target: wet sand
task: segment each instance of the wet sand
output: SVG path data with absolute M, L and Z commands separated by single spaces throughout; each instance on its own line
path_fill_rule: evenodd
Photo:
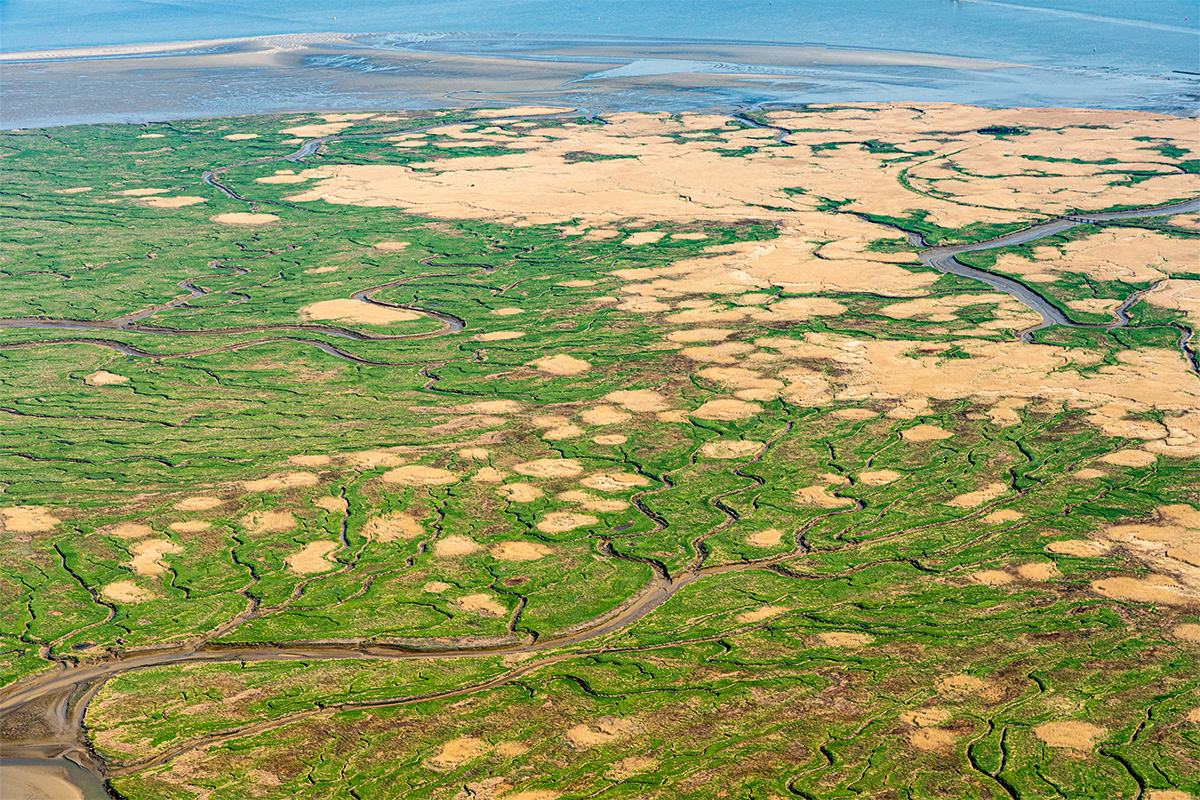
M 93 774 L 63 758 L 13 758 L 0 760 L 0 800 L 107 800 L 111 797 Z

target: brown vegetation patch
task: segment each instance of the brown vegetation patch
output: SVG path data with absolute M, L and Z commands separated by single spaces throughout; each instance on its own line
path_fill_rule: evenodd
M 174 504 L 173 508 L 182 511 L 202 511 L 214 509 L 224 504 L 225 501 L 214 497 L 196 496 L 183 499 Z
M 409 465 L 390 470 L 381 476 L 384 482 L 408 486 L 424 486 L 443 485 L 455 482 L 460 478 L 448 470 L 420 465 Z
M 582 724 L 571 727 L 566 733 L 567 742 L 575 749 L 586 749 L 604 745 L 620 739 L 628 738 L 639 730 L 638 726 L 633 720 L 605 717 L 592 725 Z
M 539 543 L 524 541 L 508 541 L 494 544 L 488 550 L 495 559 L 519 562 L 537 560 L 554 552 L 548 547 Z
M 793 494 L 796 501 L 801 504 L 823 508 L 841 508 L 850 506 L 854 504 L 854 499 L 829 494 L 829 487 L 822 485 L 813 485 L 796 490 Z
M 1104 738 L 1108 733 L 1106 728 L 1081 721 L 1066 720 L 1044 723 L 1033 728 L 1035 736 L 1049 746 L 1084 751 L 1090 751 L 1095 747 L 1096 741 Z
M 1192 642 L 1200 642 L 1200 624 L 1190 623 L 1183 623 L 1174 626 L 1171 630 L 1171 635 L 1175 638 L 1181 641 Z
M 874 641 L 873 637 L 866 634 L 855 632 L 831 631 L 819 634 L 815 637 L 821 645 L 829 647 L 859 647 L 867 645 Z
M 597 444 L 609 446 L 615 446 L 623 444 L 627 441 L 627 437 L 619 434 L 609 434 L 607 435 L 600 435 L 592 437 L 592 441 Z
M 632 473 L 600 473 L 588 476 L 581 481 L 583 486 L 601 491 L 612 492 L 626 491 L 636 487 L 649 485 L 649 480 L 642 476 Z
M 569 424 L 551 428 L 543 432 L 542 437 L 549 441 L 558 441 L 568 439 L 577 438 L 583 435 L 584 431 L 580 428 L 574 425 Z
M 1061 574 L 1053 562 L 1037 562 L 1024 564 L 1017 567 L 1017 572 L 1020 577 L 1032 581 L 1046 581 L 1061 577 Z
M 178 533 L 199 533 L 211 527 L 211 523 L 206 521 L 198 520 L 190 521 L 179 521 L 169 524 L 168 527 L 171 531 Z
M 199 196 L 176 196 L 172 197 L 155 197 L 144 200 L 142 204 L 152 208 L 179 208 L 203 203 L 207 202 L 207 198 Z
M 959 737 L 954 733 L 948 730 L 937 728 L 918 728 L 909 732 L 907 737 L 909 742 L 914 748 L 924 751 L 949 751 L 954 749 Z
M 327 496 L 319 498 L 314 502 L 316 506 L 332 513 L 345 513 L 348 508 L 348 501 L 342 497 Z
M 635 413 L 657 412 L 666 410 L 668 406 L 661 394 L 652 390 L 617 390 L 604 395 L 604 399 Z
M 307 543 L 302 550 L 286 557 L 285 562 L 292 571 L 299 574 L 311 574 L 327 571 L 337 566 L 328 556 L 340 547 L 339 542 L 322 540 Z
M 403 512 L 392 512 L 387 514 L 375 516 L 368 519 L 362 529 L 362 534 L 370 540 L 384 543 L 402 539 L 405 540 L 419 537 L 426 532 L 418 520 L 410 515 Z
M 381 251 L 390 252 L 400 251 L 406 249 L 410 243 L 406 241 L 386 241 L 373 244 L 372 247 Z
M 476 340 L 485 342 L 510 340 L 524 336 L 524 332 L 518 331 L 492 331 L 494 332 L 481 333 L 474 336 Z
M 918 442 L 937 441 L 951 438 L 953 434 L 937 426 L 926 424 L 922 424 L 901 432 L 901 436 L 905 441 L 914 442 Z
M 297 466 L 312 467 L 326 466 L 332 462 L 331 456 L 326 455 L 299 454 L 288 457 L 288 462 Z
M 712 458 L 723 459 L 735 459 L 758 453 L 764 446 L 764 442 L 752 440 L 718 440 L 707 442 L 701 447 L 701 451 L 706 455 Z
M 878 412 L 863 408 L 844 408 L 832 411 L 831 415 L 841 419 L 853 421 L 861 421 L 873 418 L 878 416 Z
M 1151 576 L 1146 578 L 1122 577 L 1107 578 L 1090 582 L 1093 591 L 1110 598 L 1125 601 L 1174 606 L 1194 607 L 1200 605 L 1200 593 L 1182 585 L 1167 576 Z
M 240 521 L 243 527 L 255 533 L 276 532 L 283 532 L 293 529 L 296 525 L 296 519 L 290 512 L 266 511 L 259 511 L 244 516 Z
M 471 477 L 472 481 L 478 483 L 495 484 L 502 483 L 507 476 L 507 474 L 493 467 L 488 466 L 480 469 Z
M 579 503 L 585 510 L 607 513 L 622 511 L 629 507 L 629 503 L 619 500 L 602 498 L 579 490 L 571 490 L 558 493 L 557 498 L 565 502 Z
M 1104 477 L 1108 474 L 1103 471 L 1092 468 L 1084 468 L 1074 473 L 1072 477 L 1082 480 L 1090 480 Z
M 455 739 L 443 744 L 438 753 L 426 760 L 426 765 L 432 769 L 441 771 L 450 770 L 467 763 L 487 753 L 492 748 L 487 742 L 470 736 Z
M 125 522 L 105 526 L 98 531 L 104 534 L 118 537 L 124 539 L 134 539 L 152 536 L 154 532 L 150 525 L 141 523 Z
M 671 331 L 666 338 L 670 341 L 680 343 L 687 343 L 705 341 L 722 341 L 735 331 L 728 329 L 706 328 L 694 328 L 685 330 Z
M 1063 540 L 1050 543 L 1044 548 L 1047 552 L 1078 557 L 1087 557 L 1092 558 L 1101 556 L 1108 552 L 1112 547 L 1108 542 L 1089 540 Z
M 971 573 L 967 576 L 977 583 L 990 586 L 1006 585 L 1014 582 L 1015 578 L 1012 574 L 1004 570 L 986 569 L 988 570 L 979 570 Z

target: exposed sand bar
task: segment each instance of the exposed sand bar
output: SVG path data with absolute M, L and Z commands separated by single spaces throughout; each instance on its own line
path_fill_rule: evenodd
M 106 800 L 110 797 L 97 777 L 75 764 L 63 758 L 0 758 L 0 796 L 5 800 Z

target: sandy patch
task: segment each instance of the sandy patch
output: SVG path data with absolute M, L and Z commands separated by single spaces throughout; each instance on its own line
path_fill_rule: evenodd
M 313 123 L 294 126 L 280 130 L 279 133 L 302 138 L 315 138 L 333 135 L 350 126 L 350 122 L 328 122 L 324 123 Z
M 527 561 L 537 560 L 552 553 L 551 549 L 539 543 L 524 541 L 510 541 L 498 543 L 490 547 L 489 551 L 492 557 L 501 560 L 522 562 Z
M 338 271 L 339 267 L 334 265 L 328 265 L 321 267 L 303 270 L 305 274 L 326 274 Z
M 1097 740 L 1103 739 L 1108 733 L 1106 728 L 1080 721 L 1058 721 L 1041 724 L 1032 729 L 1035 736 L 1049 746 L 1084 751 L 1089 751 L 1093 749 Z
M 371 469 L 382 466 L 390 467 L 402 464 L 404 460 L 396 454 L 381 450 L 370 450 L 366 451 L 339 454 L 338 459 L 356 467 L 364 469 Z
M 650 231 L 640 231 L 629 236 L 621 242 L 622 245 L 633 246 L 655 243 L 662 239 L 666 232 Z
M 1200 605 L 1200 594 L 1194 589 L 1183 586 L 1167 576 L 1151 576 L 1146 578 L 1118 577 L 1092 581 L 1091 588 L 1097 593 L 1117 600 L 1162 605 L 1192 607 Z
M 175 196 L 173 197 L 154 197 L 142 201 L 144 205 L 153 208 L 179 208 L 208 202 L 207 198 L 199 196 Z
M 453 585 L 442 581 L 435 580 L 427 582 L 422 589 L 425 593 L 439 594 L 453 588 Z
M 1107 473 L 1093 468 L 1084 468 L 1074 473 L 1072 477 L 1082 480 L 1089 480 L 1106 477 Z
M 945 503 L 947 505 L 962 508 L 973 508 L 999 498 L 1011 490 L 1007 484 L 995 482 L 982 489 L 958 495 Z
M 116 192 L 118 195 L 130 197 L 143 197 L 167 193 L 170 189 L 160 188 L 140 188 L 138 189 L 129 189 Z
M 1044 549 L 1050 553 L 1087 558 L 1092 558 L 1101 556 L 1108 552 L 1113 547 L 1108 542 L 1089 540 L 1063 540 L 1050 543 Z
M 580 416 L 584 424 L 591 426 L 606 425 L 622 423 L 630 419 L 630 415 L 614 406 L 608 405 L 600 405 L 584 410 Z
M 463 448 L 458 451 L 458 455 L 463 458 L 484 461 L 490 459 L 490 453 L 486 448 L 471 447 L 469 448 Z
M 145 576 L 161 575 L 168 566 L 161 561 L 163 555 L 182 552 L 181 548 L 169 541 L 158 539 L 144 539 L 133 544 L 130 550 L 132 558 L 128 565 L 135 573 Z
M 735 620 L 740 623 L 750 623 L 757 622 L 772 617 L 789 610 L 786 607 L 769 605 L 743 612 L 736 616 Z
M 152 536 L 154 532 L 150 526 L 143 523 L 123 522 L 107 526 L 101 528 L 99 532 L 104 534 L 118 537 L 124 539 L 132 539 Z
M 991 513 L 983 517 L 983 521 L 990 524 L 1001 524 L 1016 521 L 1023 518 L 1024 515 L 1012 509 L 1002 509 Z
M 448 470 L 420 465 L 409 465 L 390 470 L 382 475 L 383 482 L 411 486 L 424 486 L 443 485 L 455 482 L 459 480 L 458 476 Z
M 332 462 L 331 456 L 320 454 L 299 454 L 288 457 L 288 462 L 297 466 L 312 467 L 326 466 Z
M 636 775 L 656 771 L 660 762 L 652 758 L 641 756 L 629 756 L 615 763 L 606 773 L 606 777 L 615 780 L 623 780 Z
M 295 473 L 280 473 L 261 479 L 241 482 L 247 492 L 260 492 L 273 491 L 299 487 L 314 486 L 319 482 L 316 474 L 304 472 Z
M 180 521 L 172 523 L 168 526 L 169 530 L 178 533 L 196 533 L 204 531 L 211 527 L 211 523 L 207 521 L 196 520 L 190 521 Z
M 1200 642 L 1200 624 L 1188 623 L 1185 623 L 1174 626 L 1171 630 L 1171 635 L 1178 640 L 1189 642 Z
M 924 751 L 946 751 L 954 749 L 959 737 L 951 731 L 937 728 L 918 728 L 909 732 L 907 736 L 909 742 L 914 748 Z
M 315 541 L 306 544 L 302 550 L 286 557 L 285 562 L 292 571 L 299 574 L 311 574 L 327 571 L 337 566 L 328 556 L 340 547 L 340 543 L 333 541 Z
M 904 712 L 899 715 L 899 722 L 916 727 L 934 727 L 947 721 L 952 715 L 948 710 L 936 707 L 927 707 Z
M 256 226 L 270 223 L 280 220 L 278 215 L 266 213 L 236 212 L 224 213 L 209 217 L 212 221 L 223 224 Z
M 66 189 L 56 190 L 55 193 L 62 194 L 74 194 L 88 191 L 92 191 L 94 187 L 88 186 L 83 186 L 81 187 L 75 187 Z
M 583 467 L 579 462 L 573 459 L 543 458 L 517 464 L 514 468 L 516 472 L 530 477 L 545 478 L 574 477 L 583 473 Z
M 546 356 L 529 363 L 527 366 L 531 366 L 541 371 L 557 375 L 573 375 L 580 374 L 589 370 L 591 365 L 586 361 L 564 353 L 552 356 Z
M 823 646 L 834 647 L 861 647 L 871 643 L 875 640 L 869 635 L 856 632 L 849 632 L 831 631 L 820 634 L 815 637 Z
M 569 424 L 552 428 L 543 432 L 542 438 L 551 441 L 558 441 L 568 439 L 577 438 L 583 435 L 584 431 L 577 426 Z
M 435 770 L 450 770 L 475 759 L 490 751 L 491 747 L 487 742 L 473 737 L 460 737 L 443 744 L 438 753 L 426 760 L 426 765 Z
M 492 332 L 476 334 L 473 339 L 486 342 L 493 341 L 499 341 L 515 339 L 524 336 L 524 332 L 518 331 L 496 331 Z
M 939 427 L 933 425 L 923 424 L 901 431 L 901 436 L 905 441 L 914 442 L 918 442 L 937 441 L 951 438 L 953 434 Z
M 814 485 L 796 490 L 793 494 L 796 501 L 801 504 L 821 508 L 841 508 L 855 505 L 853 499 L 829 494 L 829 487 L 822 485 Z
M 970 675 L 951 675 L 937 680 L 936 685 L 939 691 L 955 694 L 978 694 L 988 688 L 988 682 L 978 677 Z
M 718 440 L 707 442 L 701 447 L 701 451 L 709 457 L 719 459 L 733 459 L 742 458 L 759 452 L 764 446 L 764 442 L 751 440 Z
M 128 383 L 130 379 L 128 377 L 101 370 L 88 375 L 84 379 L 85 385 L 92 386 L 101 386 L 116 385 Z
M 612 492 L 627 491 L 636 487 L 649 485 L 649 479 L 633 473 L 615 473 L 600 473 L 588 476 L 581 481 L 583 486 L 601 491 Z
M 716 398 L 706 402 L 697 409 L 690 412 L 690 416 L 702 419 L 721 421 L 730 421 L 749 418 L 754 416 L 762 411 L 762 407 L 757 403 L 729 398 Z
M 619 500 L 602 498 L 579 490 L 568 490 L 558 494 L 556 498 L 562 501 L 580 504 L 584 510 L 611 513 L 622 511 L 629 507 L 629 503 Z
M 599 282 L 595 280 L 591 280 L 582 279 L 578 280 L 570 280 L 557 283 L 556 285 L 571 288 L 584 288 L 594 286 Z
M 860 473 L 857 477 L 858 482 L 870 486 L 881 486 L 895 481 L 902 477 L 900 473 L 890 470 L 878 470 Z
M 223 500 L 212 497 L 196 496 L 182 499 L 173 505 L 174 509 L 182 511 L 202 511 L 216 508 L 224 504 Z
M 669 407 L 661 394 L 652 390 L 617 390 L 604 395 L 605 400 L 620 406 L 631 412 L 640 413 L 664 411 Z
M 100 590 L 100 594 L 107 599 L 120 603 L 138 603 L 153 599 L 157 597 L 155 593 L 147 589 L 140 587 L 132 581 L 124 579 L 105 586 Z
M 750 545 L 758 547 L 774 547 L 779 545 L 782 540 L 783 532 L 775 528 L 769 528 L 764 530 L 753 533 L 747 536 L 746 541 Z
M 544 496 L 544 492 L 539 488 L 531 484 L 517 483 L 499 487 L 500 494 L 511 502 L 525 503 L 532 502 Z
M 831 415 L 837 418 L 852 421 L 861 421 L 873 418 L 878 416 L 878 412 L 863 408 L 844 408 L 832 411 Z
M 304 321 L 327 320 L 335 320 L 368 324 L 382 325 L 419 319 L 422 315 L 409 311 L 346 298 L 316 302 L 300 308 L 297 313 Z
M 1200 280 L 1172 278 L 1161 282 L 1143 297 L 1145 302 L 1161 307 L 1182 311 L 1187 322 L 1193 327 L 1200 326 Z M 1193 249 L 1192 257 L 1194 265 L 1195 253 Z
M 722 341 L 735 331 L 728 329 L 706 328 L 695 328 L 686 330 L 672 331 L 666 336 L 669 341 L 680 343 L 686 343 L 706 341 Z
M 372 247 L 380 251 L 391 252 L 401 251 L 407 248 L 410 243 L 405 241 L 386 241 L 373 244 Z
M 980 570 L 969 574 L 968 577 L 975 582 L 983 585 L 994 586 L 1005 585 L 1015 582 L 1015 577 L 1010 573 L 1003 570 L 987 569 L 989 570 Z
M 593 442 L 600 445 L 611 446 L 615 446 L 623 444 L 628 440 L 626 436 L 618 434 L 609 434 L 607 435 L 599 435 L 591 438 Z
M 282 532 L 292 530 L 297 524 L 295 517 L 289 512 L 261 511 L 246 515 L 239 520 L 243 527 L 255 533 Z
M 536 789 L 504 794 L 501 800 L 557 800 L 561 797 L 562 793 L 558 791 L 546 789 Z
M 1053 562 L 1037 562 L 1024 564 L 1017 567 L 1017 572 L 1020 577 L 1032 581 L 1046 581 L 1061 577 L 1061 574 Z
M 278 173 L 274 175 L 256 178 L 255 182 L 263 184 L 279 185 L 282 184 L 293 184 L 305 182 L 310 179 L 300 175 L 289 173 Z
M 482 616 L 495 617 L 501 617 L 507 614 L 507 608 L 496 600 L 492 595 L 480 593 L 465 596 L 453 601 L 454 605 L 466 611 L 476 613 Z
M 1145 467 L 1153 465 L 1157 460 L 1157 455 L 1143 450 L 1130 449 L 1118 451 L 1101 456 L 1098 460 L 1105 463 L 1121 466 L 1132 467 Z
M 477 483 L 494 484 L 502 483 L 508 475 L 495 467 L 486 466 L 480 469 L 472 476 L 470 480 Z
M 567 512 L 550 512 L 535 526 L 544 533 L 559 533 L 582 527 L 592 526 L 599 523 L 599 519 L 590 515 Z
M 402 512 L 393 512 L 368 518 L 362 529 L 362 534 L 370 540 L 384 543 L 399 540 L 407 540 L 422 536 L 426 532 L 418 520 L 410 515 Z
M 627 738 L 637 731 L 638 727 L 634 721 L 608 717 L 598 721 L 593 725 L 580 724 L 572 727 L 566 733 L 567 742 L 575 749 L 586 749 L 607 744 L 619 739 Z
M 440 557 L 458 557 L 478 552 L 484 548 L 475 541 L 465 536 L 455 534 L 439 539 L 434 543 L 433 550 L 434 554 Z
M 254 139 L 259 137 L 259 134 L 255 133 L 236 133 L 221 137 L 225 140 L 230 141 L 241 141 Z
M 523 309 L 515 307 L 505 307 L 503 308 L 493 309 L 489 314 L 500 316 L 514 316 L 520 314 L 525 313 Z
M 24 533 L 51 531 L 61 520 L 50 513 L 49 509 L 39 506 L 23 505 L 0 508 L 0 516 L 6 531 Z

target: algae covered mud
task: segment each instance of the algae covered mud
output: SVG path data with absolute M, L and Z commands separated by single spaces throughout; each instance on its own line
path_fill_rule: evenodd
M 0 472 L 2 728 L 6 755 L 39 756 L 2 769 L 42 787 L 102 781 L 123 798 L 182 797 L 650 798 L 903 796 L 1172 797 L 1199 792 L 1196 569 L 1200 386 L 1181 336 L 1195 329 L 1200 183 L 1190 120 L 1133 112 L 895 104 L 845 104 L 725 114 L 616 113 L 552 105 L 517 109 L 311 113 L 3 133 L 6 235 L 0 279 Z

